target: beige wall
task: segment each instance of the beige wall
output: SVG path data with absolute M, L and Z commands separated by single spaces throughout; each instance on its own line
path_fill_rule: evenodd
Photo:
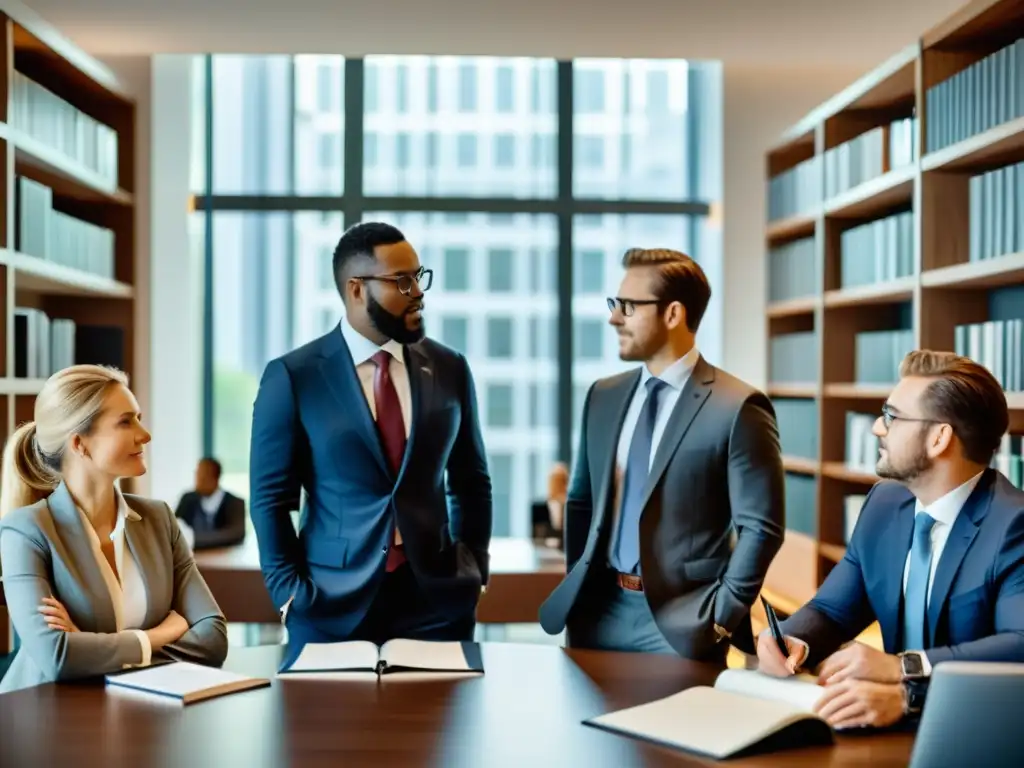
M 766 212 L 765 154 L 784 131 L 814 108 L 856 80 L 862 73 L 858 71 L 814 71 L 798 72 L 745 68 L 726 65 L 724 70 L 724 143 L 723 264 L 723 367 L 757 387 L 766 385 L 767 369 L 765 307 L 766 285 L 766 265 L 764 235 Z

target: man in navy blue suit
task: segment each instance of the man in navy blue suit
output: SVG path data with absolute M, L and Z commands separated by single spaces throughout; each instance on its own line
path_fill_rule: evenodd
M 818 668 L 818 681 L 826 688 L 816 708 L 835 727 L 887 726 L 919 711 L 933 667 L 948 660 L 1024 662 L 1024 493 L 990 465 L 1009 426 L 1004 390 L 985 368 L 966 358 L 945 352 L 918 351 L 910 353 L 901 364 L 899 382 L 891 393 L 873 430 L 881 446 L 876 472 L 883 479 L 870 490 L 843 560 L 833 569 L 814 598 L 782 624 L 789 655 L 785 658 L 767 630 L 758 639 L 760 670 L 784 677 L 804 668 Z M 884 639 L 884 652 L 851 641 L 877 619 Z
M 264 371 L 254 407 L 250 454 L 250 505 L 264 578 L 274 604 L 283 612 L 293 654 L 306 643 L 362 639 L 380 643 L 395 637 L 440 640 L 472 640 L 476 606 L 487 579 L 492 518 L 491 487 L 479 423 L 473 378 L 464 356 L 425 337 L 422 317 L 424 293 L 433 279 L 399 229 L 383 223 L 361 223 L 344 232 L 333 255 L 333 271 L 347 312 L 344 321 L 323 336 L 271 362 Z M 306 492 L 297 535 L 289 514 L 299 505 L 300 488 Z

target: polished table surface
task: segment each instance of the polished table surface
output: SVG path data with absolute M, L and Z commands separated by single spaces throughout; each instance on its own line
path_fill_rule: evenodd
M 273 686 L 182 706 L 174 700 L 111 692 L 96 684 L 45 685 L 0 696 L 0 765 L 245 767 L 369 766 L 520 767 L 566 766 L 607 767 L 712 765 L 717 763 L 581 725 L 584 719 L 622 707 L 643 703 L 695 685 L 712 683 L 719 670 L 670 656 L 571 651 L 552 646 L 484 643 L 485 675 L 461 680 L 402 681 L 399 674 L 374 682 L 271 681 Z M 800 749 L 727 762 L 732 766 L 906 766 L 913 746 L 911 734 L 862 734 L 838 737 L 835 746 Z M 272 678 L 282 649 L 278 646 L 232 649 L 225 667 L 239 672 Z
M 558 548 L 523 538 L 498 538 L 492 538 L 490 546 L 490 580 L 487 591 L 481 598 L 477 612 L 477 620 L 481 623 L 513 623 L 536 622 L 540 605 L 559 583 L 565 573 L 565 556 Z M 260 571 L 259 556 L 256 537 L 250 531 L 243 543 L 238 546 L 196 551 L 195 556 L 196 563 L 229 622 L 248 623 L 273 623 L 279 621 L 277 612 L 271 601 Z

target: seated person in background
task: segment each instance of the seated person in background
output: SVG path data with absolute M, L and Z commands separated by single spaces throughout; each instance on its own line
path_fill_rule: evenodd
M 548 492 L 546 501 L 534 502 L 532 511 L 533 539 L 556 539 L 555 546 L 561 543 L 562 524 L 569 483 L 569 471 L 567 465 L 562 462 L 556 462 L 551 469 L 548 479 Z
M 826 686 L 817 711 L 835 727 L 887 726 L 919 710 L 933 666 L 948 660 L 1024 662 L 1024 493 L 990 465 L 1010 422 L 1004 392 L 989 371 L 969 359 L 945 352 L 915 351 L 903 360 L 898 381 L 873 429 L 881 444 L 876 471 L 882 479 L 868 494 L 844 558 L 834 568 L 812 600 L 781 624 L 790 656 L 785 659 L 768 631 L 761 634 L 758 644 L 759 668 L 767 674 L 783 676 L 818 667 L 819 683 Z M 857 642 L 846 645 L 877 619 L 884 639 L 884 653 Z
M 22 644 L 0 686 L 0 693 L 50 682 L 102 675 L 162 657 L 219 666 L 227 655 L 226 621 L 195 565 L 171 509 L 163 502 L 119 492 L 118 478 L 141 476 L 147 471 L 142 449 L 151 436 L 141 424 L 139 407 L 122 372 L 101 366 L 77 365 L 54 374 L 45 383 L 35 402 L 35 420 L 22 425 L 13 433 L 4 449 L 0 493 L 0 568 L 10 616 Z
M 200 460 L 195 471 L 195 490 L 185 493 L 177 505 L 176 516 L 187 524 L 194 533 L 194 548 L 198 549 L 236 545 L 244 540 L 246 529 L 246 512 L 244 500 L 226 491 L 219 486 L 222 470 L 221 464 L 215 459 L 207 457 Z

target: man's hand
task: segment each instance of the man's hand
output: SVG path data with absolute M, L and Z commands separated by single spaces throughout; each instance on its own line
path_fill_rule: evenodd
M 884 683 L 849 679 L 825 687 L 814 711 L 836 729 L 864 727 L 886 727 L 900 720 L 905 713 L 905 687 L 899 683 Z
M 758 668 L 763 673 L 777 677 L 788 677 L 794 675 L 806 657 L 808 650 L 808 645 L 797 639 L 786 635 L 785 639 L 789 653 L 788 657 L 784 657 L 770 631 L 766 629 L 760 633 L 757 644 Z
M 890 684 L 902 682 L 902 667 L 899 657 L 887 654 L 861 643 L 853 643 L 829 656 L 822 664 L 819 671 L 819 685 L 830 685 L 849 680 L 859 680 Z

